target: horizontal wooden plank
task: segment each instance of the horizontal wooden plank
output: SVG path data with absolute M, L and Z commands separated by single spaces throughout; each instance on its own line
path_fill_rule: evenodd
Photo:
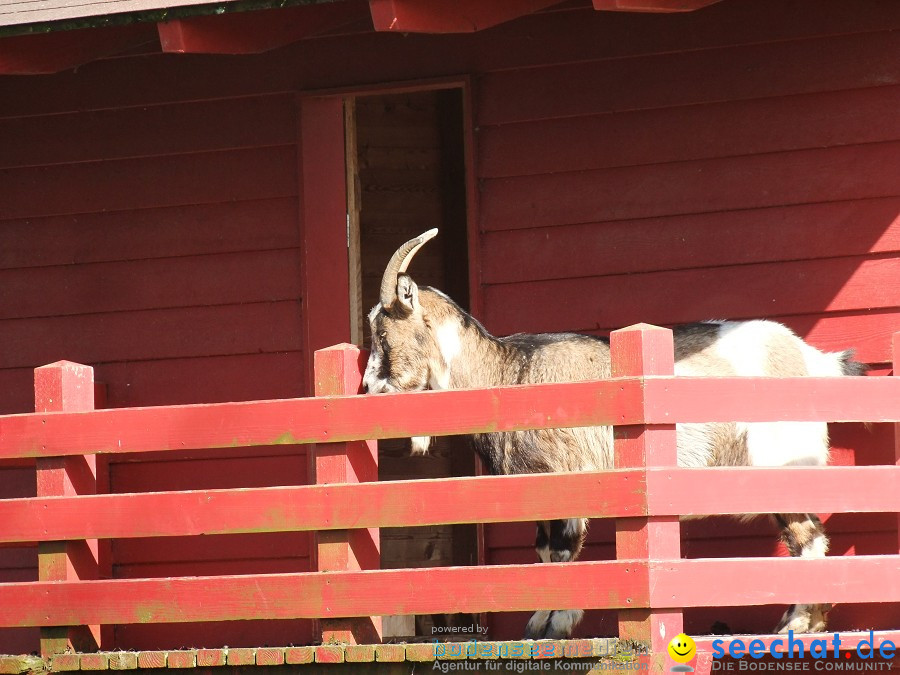
M 143 50 L 155 41 L 155 27 L 147 23 L 133 22 L 129 24 L 110 25 L 76 33 L 69 31 L 39 31 L 7 37 L 0 48 L 0 73 L 7 75 L 29 75 L 48 74 L 76 68 L 88 62 L 135 50 Z M 8 5 L 4 1 L 0 6 L 0 26 L 3 22 L 4 10 Z M 32 1 L 31 5 L 40 4 Z
M 876 3 L 866 4 L 865 11 L 850 12 L 849 8 L 831 0 L 816 4 L 814 12 L 805 4 L 788 4 L 770 0 L 757 2 L 722 4 L 699 11 L 675 15 L 656 16 L 620 12 L 586 12 L 579 8 L 566 12 L 543 13 L 520 19 L 514 25 L 493 29 L 489 41 L 496 43 L 491 51 L 491 61 L 498 70 L 526 66 L 531 60 L 535 65 L 559 62 L 576 62 L 712 49 L 718 47 L 775 42 L 882 30 L 896 25 L 900 19 L 895 8 Z M 527 54 L 535 51 L 535 36 L 540 36 L 542 54 Z M 598 33 L 607 38 L 598 41 Z
M 900 512 L 900 467 L 895 466 L 867 467 L 706 468 L 702 469 L 648 470 L 646 478 L 650 513 L 656 515 L 709 515 L 723 513 L 783 513 L 806 512 L 814 513 L 851 512 L 865 513 Z
M 4 439 L 2 457 L 58 456 L 320 442 L 335 442 L 365 438 L 391 438 L 418 435 L 447 435 L 526 429 L 640 423 L 641 391 L 646 398 L 646 422 L 655 423 L 718 421 L 900 421 L 900 380 L 882 377 L 862 378 L 800 378 L 623 378 L 608 381 L 529 385 L 481 389 L 261 401 L 204 405 L 102 410 L 89 413 L 38 413 L 0 417 L 0 432 Z
M 767 517 L 739 521 L 729 516 L 713 516 L 681 520 L 682 557 L 689 558 L 789 555 L 779 542 L 777 526 Z M 896 513 L 862 513 L 832 514 L 817 512 L 822 519 L 831 542 L 831 555 L 878 554 L 893 552 L 888 548 L 896 542 L 895 529 Z M 485 524 L 485 540 L 490 563 L 521 563 L 537 560 L 533 546 L 535 530 L 534 523 L 524 522 L 519 523 Z M 585 560 L 615 559 L 615 529 L 613 520 L 591 520 L 586 542 L 588 549 L 581 558 Z M 768 494 L 763 498 L 775 512 L 788 501 Z
M 782 603 L 877 603 L 900 602 L 900 555 L 886 556 L 860 556 L 830 557 L 814 559 L 786 558 L 699 559 L 650 562 L 651 606 L 658 607 L 743 606 Z
M 424 613 L 490 610 L 518 610 L 560 605 L 590 608 L 640 606 L 647 602 L 640 588 L 648 583 L 648 568 L 640 562 L 611 562 L 313 574 L 99 581 L 95 582 L 0 584 L 0 624 L 9 625 L 72 624 L 76 622 L 140 623 L 308 616 L 345 616 L 387 613 Z M 868 556 L 809 560 L 794 558 L 660 561 L 649 564 L 650 600 L 656 606 L 756 605 L 797 601 L 826 602 L 893 602 L 899 600 L 898 556 Z M 822 583 L 823 577 L 839 580 L 833 583 Z M 871 584 L 873 575 L 884 583 Z M 429 593 L 415 592 L 428 587 Z
M 733 266 L 726 267 L 592 277 L 489 286 L 485 288 L 482 320 L 490 331 L 500 335 L 523 331 L 540 332 L 625 326 L 641 322 L 669 325 L 716 318 L 745 319 L 837 312 L 852 313 L 874 309 L 894 311 L 900 304 L 900 258 L 887 255 L 883 257 L 857 257 Z M 612 301 L 627 297 L 628 303 Z M 714 294 L 703 289 L 717 289 Z
M 300 253 L 294 249 L 256 251 L 159 259 L 20 269 L 0 271 L 0 319 L 20 319 L 32 317 L 60 317 L 69 315 L 223 305 L 294 300 L 300 297 Z
M 900 251 L 900 198 L 892 198 L 784 206 L 746 210 L 657 217 L 645 219 L 573 224 L 527 229 L 500 230 L 485 233 L 481 241 L 484 283 L 493 284 L 644 272 L 848 256 Z M 528 264 L 508 264 L 512 260 Z
M 0 500 L 0 518 L 9 525 L 0 535 L 0 542 L 50 541 L 86 538 L 125 538 L 416 526 L 482 522 L 537 521 L 569 517 L 626 517 L 646 513 L 641 503 L 645 489 L 652 515 L 713 515 L 722 513 L 829 512 L 900 512 L 900 467 L 826 467 L 675 469 L 652 469 L 645 473 L 634 470 L 588 473 L 474 477 L 345 485 L 251 488 Z
M 0 320 L 0 328 L 9 341 L 9 348 L 0 353 L 0 368 L 26 368 L 59 360 L 61 354 L 78 363 L 94 363 L 286 352 L 299 349 L 301 342 L 301 313 L 299 300 L 276 301 L 136 311 Z
M 184 492 L 122 494 L 85 497 L 0 500 L 0 521 L 10 524 L 0 534 L 0 541 L 49 541 L 88 538 L 118 538 L 389 527 L 526 520 L 545 520 L 568 517 L 617 517 L 642 514 L 643 476 L 637 471 L 480 477 L 416 480 L 342 485 L 201 490 Z
M 790 553 L 782 541 L 772 519 L 760 519 L 770 524 L 771 530 L 767 536 L 744 538 L 740 536 L 742 529 L 731 520 L 731 525 L 734 536 L 721 538 L 708 537 L 702 538 L 682 538 L 682 557 L 693 559 L 739 557 L 789 557 Z M 846 533 L 834 530 L 826 522 L 825 529 L 829 542 L 828 551 L 830 556 L 885 555 L 895 554 L 896 533 L 892 530 L 884 530 L 877 532 L 856 532 Z
M 39 652 L 40 640 L 40 632 L 38 628 L 27 628 L 23 629 L 4 629 L 0 634 L 0 652 L 7 654 L 31 654 Z
M 440 148 L 416 147 L 384 147 L 370 146 L 365 149 L 364 155 L 359 158 L 359 165 L 370 169 L 377 168 L 410 170 L 419 167 L 427 169 L 440 164 L 441 156 Z
M 704 422 L 727 421 L 759 422 L 774 421 L 853 421 L 900 422 L 900 379 L 891 377 L 852 377 L 830 378 L 805 377 L 789 378 L 756 378 L 740 377 L 724 378 L 652 377 L 644 380 L 646 421 L 652 424 L 669 424 L 677 422 Z
M 4 437 L 0 458 L 131 452 L 304 443 L 406 437 L 424 432 L 432 436 L 495 431 L 636 422 L 641 383 L 638 379 L 611 381 L 531 385 L 478 390 L 435 391 L 364 396 L 326 397 L 203 405 L 101 410 L 90 413 L 53 413 L 0 416 L 0 436 Z
M 860 313 L 845 312 L 815 316 L 798 316 L 778 317 L 778 320 L 787 325 L 811 344 L 824 351 L 841 351 L 849 346 L 854 349 L 858 360 L 871 364 L 889 363 L 892 359 L 890 343 L 892 334 L 900 328 L 900 309 L 876 312 Z
M 305 394 L 305 354 L 298 350 L 283 353 L 238 355 L 201 358 L 158 360 L 104 364 L 95 368 L 95 376 L 108 384 L 110 405 L 121 406 L 148 406 L 252 400 L 292 397 Z
M 285 532 L 281 533 L 260 533 L 214 536 L 175 536 L 162 541 L 157 538 L 124 538 L 112 541 L 113 562 L 117 578 L 137 578 L 156 577 L 309 571 L 309 557 L 311 536 L 306 533 Z M 246 566 L 239 569 L 233 565 L 238 563 Z
M 737 101 L 727 101 L 692 106 L 646 110 L 481 127 L 478 134 L 478 174 L 488 178 L 542 174 L 701 159 L 900 140 L 900 123 L 889 112 L 900 107 L 900 86 L 881 87 Z
M 105 363 L 95 364 L 95 378 L 106 385 L 109 407 L 148 406 L 287 398 L 305 395 L 305 362 L 302 351 L 289 352 Z M 0 369 L 0 410 L 4 414 L 20 413 L 33 411 L 33 368 Z
M 212 577 L 246 575 L 302 573 L 310 571 L 311 565 L 309 556 L 293 557 L 274 555 L 261 555 L 245 558 L 234 555 L 249 542 L 242 540 L 243 535 L 238 535 L 232 549 L 225 551 L 221 557 L 203 556 L 200 550 L 192 555 L 196 560 L 168 560 L 119 564 L 114 564 L 113 571 L 114 579 L 159 579 L 175 577 Z M 277 537 L 273 533 L 266 537 Z
M 217 451 L 185 451 L 173 453 L 122 455 L 110 458 L 109 481 L 111 493 L 140 493 L 203 490 L 225 490 L 233 488 L 261 488 L 306 485 L 310 482 L 308 475 L 309 465 L 306 446 L 273 446 L 268 448 L 224 448 Z
M 286 484 L 307 484 L 306 475 L 307 467 L 301 467 L 308 450 L 307 446 L 276 445 L 272 446 L 237 447 L 199 450 L 170 451 L 159 453 L 147 453 L 123 454 L 108 458 L 118 486 L 131 485 L 114 492 L 138 492 L 201 489 L 216 489 L 220 487 L 245 487 L 272 486 Z M 289 476 L 279 475 L 277 479 L 266 483 L 255 478 L 252 485 L 248 485 L 246 480 L 235 485 L 225 485 L 207 484 L 206 478 L 195 476 L 193 471 L 202 472 L 203 465 L 213 467 L 214 475 L 210 481 L 214 483 L 228 473 L 228 469 L 223 469 L 220 460 L 239 460 L 255 458 L 262 460 L 285 457 L 298 464 L 291 467 Z M 185 470 L 184 478 L 167 476 L 167 470 L 172 469 L 171 462 L 196 462 L 179 466 Z M 145 468 L 149 479 L 144 482 L 130 471 L 137 472 Z M 132 468 L 125 465 L 141 465 Z
M 298 248 L 300 244 L 298 223 L 297 200 L 291 197 L 267 200 L 231 201 L 214 204 L 197 204 L 178 207 L 98 213 L 4 221 L 0 233 L 0 269 L 52 266 L 249 251 Z
M 480 195 L 480 222 L 484 230 L 517 229 L 750 209 L 823 202 L 895 197 L 900 193 L 900 141 L 717 159 L 485 180 Z
M 182 536 L 171 537 L 162 542 L 155 538 L 116 539 L 112 543 L 115 578 L 154 577 L 223 574 L 269 573 L 309 571 L 310 535 L 293 532 L 262 534 L 258 533 L 200 537 Z M 290 447 L 300 451 L 290 455 L 260 456 L 254 451 L 271 452 L 267 449 L 228 449 L 229 454 L 240 450 L 247 456 L 222 458 L 223 451 L 218 451 L 217 458 L 202 458 L 189 461 L 132 461 L 112 464 L 110 468 L 110 489 L 116 493 L 179 490 L 209 489 L 279 485 L 291 480 L 304 485 L 307 481 L 307 458 L 303 447 L 280 446 L 282 452 Z M 190 453 L 167 453 L 165 457 L 185 455 Z M 148 460 L 148 455 L 141 455 L 139 459 Z
M 894 429 L 892 424 L 876 424 L 867 426 L 858 424 L 836 424 L 829 427 L 829 438 L 831 447 L 830 464 L 835 465 L 852 466 L 889 465 L 895 463 L 894 447 Z
M 7 578 L 11 573 L 12 570 L 18 570 L 17 574 L 20 573 L 27 577 L 21 580 L 37 580 L 37 565 L 38 561 L 37 552 L 37 545 L 29 543 L 5 546 L 0 551 L 0 570 L 2 568 L 5 582 L 12 579 Z
M 49 165 L 239 149 L 285 146 L 296 142 L 294 98 L 286 95 L 275 95 L 179 103 L 175 105 L 151 106 L 71 113 L 54 117 L 52 123 L 42 117 L 0 118 L 0 134 L 9 140 L 0 159 L 0 168 Z
M 477 89 L 479 104 L 477 119 L 479 126 L 620 111 L 669 107 L 900 84 L 900 68 L 896 57 L 900 56 L 900 39 L 892 30 L 879 33 L 834 35 L 795 41 L 771 42 L 722 48 L 496 72 L 480 77 Z M 823 49 L 834 57 L 833 67 L 823 68 L 821 58 Z
M 4 463 L 0 468 L 0 499 L 21 498 L 32 497 L 36 495 L 36 475 L 34 466 L 30 467 L 11 467 Z
M 154 157 L 0 170 L 0 199 L 4 204 L 3 219 L 13 219 L 174 206 L 235 200 L 278 198 L 297 195 L 296 147 L 284 146 Z M 41 199 L 36 201 L 32 195 L 39 186 Z
M 0 584 L 0 626 L 162 623 L 196 621 L 229 621 L 265 618 L 272 619 L 525 610 L 558 606 L 591 608 L 646 607 L 647 564 L 638 561 L 608 562 L 369 571 L 125 580 L 60 583 Z

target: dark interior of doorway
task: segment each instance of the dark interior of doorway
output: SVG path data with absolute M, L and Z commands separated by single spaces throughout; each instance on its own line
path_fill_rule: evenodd
M 354 339 L 367 347 L 370 337 L 365 315 L 376 304 L 383 268 L 398 245 L 432 227 L 439 227 L 440 234 L 419 252 L 409 270 L 418 284 L 438 287 L 468 309 L 469 299 L 466 211 L 466 172 L 462 89 L 455 88 L 357 97 L 347 102 L 348 178 L 350 202 L 351 258 L 357 265 L 351 272 Z M 477 564 L 477 533 L 475 525 L 449 525 L 417 528 L 385 528 L 381 530 L 382 568 L 395 568 Z M 379 480 L 389 480 L 474 475 L 475 457 L 468 443 L 462 438 L 447 437 L 435 439 L 428 457 L 410 457 L 408 439 L 379 442 Z M 430 615 L 413 617 L 392 617 L 384 622 L 386 637 L 431 636 L 435 625 L 472 625 L 473 616 Z

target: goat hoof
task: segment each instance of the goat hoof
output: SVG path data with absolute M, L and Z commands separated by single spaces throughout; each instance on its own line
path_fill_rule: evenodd
M 776 634 L 786 634 L 790 631 L 797 633 L 806 633 L 825 632 L 827 623 L 827 616 L 833 605 L 828 604 L 798 604 L 790 607 L 785 613 L 775 630 Z
M 583 610 L 558 610 L 550 611 L 543 610 L 536 612 L 527 623 L 525 639 L 565 639 L 570 637 L 574 628 L 581 620 L 584 614 Z
M 532 640 L 543 639 L 549 623 L 552 611 L 540 610 L 535 612 L 529 620 L 526 626 L 524 639 L 530 639 Z

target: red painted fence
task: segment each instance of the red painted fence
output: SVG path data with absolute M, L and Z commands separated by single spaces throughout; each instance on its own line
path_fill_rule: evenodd
M 300 618 L 318 618 L 324 639 L 371 642 L 380 636 L 380 615 L 531 610 L 550 607 L 619 609 L 620 637 L 642 639 L 659 652 L 682 627 L 682 608 L 804 602 L 900 602 L 900 555 L 821 558 L 680 559 L 679 516 L 693 514 L 799 512 L 900 512 L 900 466 L 677 469 L 675 465 L 675 423 L 710 421 L 847 421 L 900 422 L 900 378 L 674 378 L 671 331 L 641 325 L 612 333 L 613 380 L 456 391 L 357 396 L 365 354 L 347 344 L 316 353 L 316 398 L 94 411 L 87 392 L 93 392 L 92 369 L 64 362 L 37 370 L 38 413 L 0 417 L 0 459 L 36 457 L 44 477 L 37 498 L 0 500 L 0 542 L 39 542 L 40 581 L 0 584 L 0 626 L 41 626 L 43 652 L 95 647 L 106 633 L 99 629 L 110 624 Z M 373 438 L 614 424 L 617 468 L 608 472 L 377 482 L 377 455 Z M 380 571 L 378 528 L 458 523 L 524 521 L 582 516 L 616 519 L 617 561 Z M 312 457 L 316 486 L 94 495 L 97 454 L 261 445 L 316 443 Z M 313 571 L 307 573 L 151 579 L 98 579 L 98 539 L 303 530 L 317 532 Z

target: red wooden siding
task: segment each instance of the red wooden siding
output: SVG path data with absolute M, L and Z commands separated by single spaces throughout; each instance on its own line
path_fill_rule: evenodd
M 714 318 L 776 317 L 825 350 L 855 347 L 861 360 L 880 365 L 890 361 L 890 335 L 900 327 L 900 130 L 894 112 L 900 99 L 897 34 L 900 8 L 892 8 L 874 22 L 874 4 L 852 17 L 835 3 L 793 4 L 730 2 L 678 19 L 662 37 L 658 18 L 627 17 L 614 20 L 632 30 L 612 32 L 602 53 L 534 68 L 513 66 L 487 73 L 478 80 L 478 153 L 484 321 L 495 332 L 571 330 L 602 332 L 640 321 L 668 324 Z M 767 522 L 739 526 L 723 518 L 684 526 L 683 554 L 689 557 L 785 554 Z M 845 516 L 826 518 L 833 552 L 887 553 L 895 543 L 892 518 Z M 871 434 L 852 424 L 833 427 L 836 463 L 893 463 L 892 429 L 876 427 Z M 718 620 L 738 632 L 768 631 L 780 616 L 774 607 L 755 610 L 686 611 L 685 630 L 704 633 Z M 490 562 L 505 564 L 532 559 L 530 526 L 486 526 Z M 891 624 L 892 618 L 876 608 L 841 606 L 831 614 L 834 629 Z M 613 558 L 611 525 L 593 524 L 585 559 Z M 616 630 L 612 614 L 594 613 L 585 631 L 603 635 Z M 510 635 L 522 618 L 505 615 L 495 618 L 495 631 Z
M 222 100 L 187 100 L 165 105 L 92 109 L 58 115 L 15 115 L 4 106 L 0 135 L 7 139 L 0 157 L 0 325 L 4 341 L 0 363 L 0 409 L 5 413 L 31 411 L 31 368 L 64 358 L 94 365 L 98 382 L 106 382 L 109 407 L 285 397 L 303 394 L 305 377 L 301 335 L 300 238 L 297 191 L 296 108 L 293 96 L 271 95 Z M 161 543 L 146 539 L 113 543 L 114 577 L 307 571 L 309 548 L 306 534 L 248 534 Z M 245 449 L 161 459 L 118 457 L 110 466 L 110 488 L 113 492 L 305 484 L 308 466 L 302 453 L 260 447 L 250 457 Z M 306 623 L 283 622 L 274 627 L 247 625 L 240 630 L 196 625 L 190 629 L 196 644 L 257 645 L 270 640 L 287 644 L 309 635 Z M 180 645 L 185 628 L 123 626 L 116 637 L 118 644 L 136 646 Z M 33 577 L 36 558 L 32 547 L 0 548 L 0 579 L 9 580 Z M 34 468 L 4 469 L 0 497 L 34 493 Z M 0 637 L 0 652 L 33 651 L 33 634 L 4 632 Z
M 0 77 L 0 136 L 11 139 L 0 154 L 0 411 L 30 410 L 31 367 L 65 357 L 94 365 L 113 406 L 297 396 L 304 388 L 299 279 L 295 92 L 472 74 L 479 218 L 472 244 L 481 281 L 472 300 L 490 330 L 608 330 L 636 321 L 663 323 L 722 317 L 776 316 L 826 350 L 853 346 L 884 375 L 891 332 L 900 328 L 900 131 L 895 112 L 900 95 L 900 5 L 884 2 L 729 0 L 684 16 L 598 13 L 586 5 L 532 15 L 481 33 L 453 36 L 367 34 L 316 38 L 263 55 L 231 58 L 149 55 L 108 59 L 54 77 Z M 117 575 L 296 571 L 309 554 L 305 535 L 213 536 L 202 549 L 140 541 L 116 545 Z M 302 483 L 306 475 L 293 450 L 275 449 L 248 461 L 243 451 L 182 455 L 183 462 L 115 463 L 111 474 L 115 491 Z M 745 525 L 713 519 L 685 525 L 684 555 L 768 555 L 775 549 L 775 533 L 763 522 Z M 299 643 L 307 635 L 288 622 L 263 632 L 243 627 L 240 641 L 223 629 L 123 627 L 119 646 L 180 646 L 188 634 L 194 644 Z M 896 549 L 895 518 L 843 515 L 825 519 L 835 552 L 881 553 Z M 836 463 L 893 463 L 892 429 L 835 425 Z M 487 526 L 488 562 L 501 565 L 534 561 L 532 525 Z M 782 609 L 685 612 L 685 630 L 700 633 L 721 619 L 740 632 L 770 630 Z M 871 608 L 839 606 L 832 615 L 834 629 L 889 625 L 892 619 Z M 32 549 L 0 548 L 0 578 L 23 578 L 33 564 Z M 595 521 L 584 560 L 611 559 L 612 528 Z M 491 638 L 518 637 L 525 617 L 501 614 L 492 619 Z M 611 613 L 590 612 L 581 634 L 608 635 L 617 627 Z M 1 470 L 20 491 L 30 472 L 19 467 Z

